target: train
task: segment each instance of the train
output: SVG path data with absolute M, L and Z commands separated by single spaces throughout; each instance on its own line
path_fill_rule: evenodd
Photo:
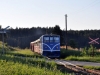
M 47 34 L 43 35 L 38 39 L 34 41 L 30 42 L 30 46 L 31 50 L 32 51 L 47 57 L 54 58 L 59 58 L 60 56 L 60 35 L 52 34 Z

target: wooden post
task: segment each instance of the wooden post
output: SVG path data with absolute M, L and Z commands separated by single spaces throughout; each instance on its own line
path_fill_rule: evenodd
M 65 41 L 66 45 L 66 51 L 67 49 L 67 13 L 65 16 L 65 22 L 66 32 L 65 30 L 66 35 L 65 37 L 66 39 L 66 43 Z

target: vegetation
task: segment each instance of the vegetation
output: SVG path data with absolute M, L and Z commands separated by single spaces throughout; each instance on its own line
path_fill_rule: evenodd
M 100 52 L 98 52 L 98 51 L 95 47 L 94 49 L 92 45 L 89 46 L 91 47 L 86 47 L 81 50 L 69 50 L 61 49 L 61 58 L 63 58 L 67 60 L 81 61 L 87 61 L 96 62 L 100 62 Z M 94 50 L 94 56 L 93 53 L 93 48 Z
M 99 62 L 100 64 L 100 55 L 99 57 L 95 57 L 83 56 L 78 57 L 80 56 L 70 56 L 65 58 L 67 60 L 81 61 L 92 62 Z
M 65 75 L 65 74 L 58 70 L 57 69 L 55 64 L 53 63 L 47 63 L 41 60 L 40 62 L 40 60 L 36 61 L 32 60 L 33 59 L 29 60 L 27 57 L 26 59 L 13 57 L 14 56 L 5 56 L 1 57 L 0 55 L 0 75 L 59 75 L 57 74 L 61 75 Z
M 69 41 L 69 45 L 73 48 L 74 48 L 78 47 L 76 45 L 76 41 L 75 43 L 74 39 L 70 39 Z
M 89 69 L 100 70 L 100 66 L 83 66 L 83 68 Z
M 59 25 L 55 25 L 54 27 L 48 27 L 46 28 L 42 27 L 44 28 L 39 27 L 25 28 L 20 28 L 16 27 L 16 29 L 11 28 L 7 34 L 7 39 L 5 39 L 5 42 L 9 43 L 7 44 L 13 47 L 17 47 L 25 49 L 26 48 L 30 48 L 30 42 L 31 42 L 39 38 L 41 38 L 39 37 L 47 33 L 48 34 L 55 33 L 61 36 L 61 45 L 65 45 L 66 44 L 66 40 L 67 41 L 67 45 L 70 46 L 78 48 L 83 48 L 87 46 L 88 47 L 89 47 L 89 43 L 88 42 L 92 41 L 88 38 L 91 37 L 93 39 L 100 37 L 100 30 L 79 30 L 81 31 L 75 30 L 71 30 L 71 29 L 67 31 L 67 40 L 66 39 L 66 35 L 65 37 L 66 32 L 65 30 L 61 30 Z M 96 49 L 97 48 L 100 48 L 100 46 L 97 44 L 95 44 Z M 0 38 L 2 41 L 2 36 L 0 33 Z M 71 44 L 71 42 L 72 38 L 74 41 L 73 40 Z M 100 40 L 96 40 L 99 42 L 100 42 Z
M 0 44 L 0 53 L 1 51 L 0 56 L 0 75 L 59 75 L 57 74 L 62 75 L 69 75 L 69 73 L 65 73 L 67 72 L 61 70 L 61 67 L 60 70 L 56 63 L 52 61 L 50 62 L 46 62 L 44 57 L 38 54 L 34 53 L 28 49 L 24 49 L 14 48 L 9 46 L 5 46 L 4 49 L 5 53 L 3 55 L 2 53 L 2 49 Z
M 64 58 L 71 56 L 80 56 L 81 52 L 80 51 L 70 50 L 61 49 L 61 56 L 59 57 Z
M 62 49 L 61 52 L 61 58 L 68 60 L 81 61 L 87 61 L 90 62 L 88 61 L 93 62 L 100 62 L 100 52 L 96 52 L 95 50 L 95 56 L 94 57 L 86 54 L 85 49 L 87 48 L 83 49 L 83 51 L 69 50 Z M 83 56 L 83 54 L 84 54 L 84 55 Z
M 86 61 L 86 62 L 97 62 L 100 63 L 100 52 L 97 51 L 95 50 L 95 56 L 92 56 L 92 55 L 88 55 L 90 53 L 91 54 L 92 50 L 91 48 L 93 48 L 92 46 L 89 47 L 87 51 L 87 48 L 85 47 L 85 48 L 84 47 L 82 51 L 78 51 L 78 50 L 65 50 L 65 49 L 61 49 L 61 59 L 63 58 L 63 59 L 65 59 L 65 60 L 71 60 L 71 61 Z M 86 69 L 95 69 L 95 70 L 100 70 L 100 66 L 81 66 L 80 64 L 79 66 L 83 67 L 83 68 L 86 68 Z M 89 50 L 89 51 L 88 50 Z M 87 52 L 88 51 L 88 52 Z

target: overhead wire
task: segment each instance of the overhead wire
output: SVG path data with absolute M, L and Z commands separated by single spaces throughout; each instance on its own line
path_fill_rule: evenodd
M 84 7 L 80 8 L 80 9 L 70 13 L 70 17 L 71 16 L 74 18 L 76 18 L 76 14 L 77 15 L 82 15 L 82 13 L 88 12 L 84 10 L 90 10 L 88 9 L 94 7 L 94 6 L 99 4 L 100 2 L 99 0 L 95 0 L 93 1 L 90 3 L 86 5 L 84 3 Z M 88 14 L 92 13 L 90 12 L 86 13 Z M 80 21 L 76 20 L 77 23 Z M 79 14 L 79 13 L 80 13 L 81 14 Z
M 100 0 L 98 3 L 98 0 L 94 0 L 94 1 L 85 6 L 78 10 L 71 13 L 71 14 L 75 13 L 73 14 L 77 13 L 77 14 L 85 10 L 90 8 L 91 7 L 95 6 L 96 4 L 100 3 Z

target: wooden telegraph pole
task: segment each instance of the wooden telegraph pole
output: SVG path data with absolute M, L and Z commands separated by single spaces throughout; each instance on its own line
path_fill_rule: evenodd
M 65 39 L 66 37 L 65 41 L 66 40 L 65 44 L 66 42 L 66 51 L 67 49 L 67 14 L 65 14 L 65 25 L 66 29 L 65 34 L 66 32 Z
M 6 30 L 11 26 L 7 26 L 7 27 L 1 30 L 0 33 L 2 33 L 2 43 L 3 41 L 2 50 L 3 55 L 4 53 L 4 34 L 6 34 Z

